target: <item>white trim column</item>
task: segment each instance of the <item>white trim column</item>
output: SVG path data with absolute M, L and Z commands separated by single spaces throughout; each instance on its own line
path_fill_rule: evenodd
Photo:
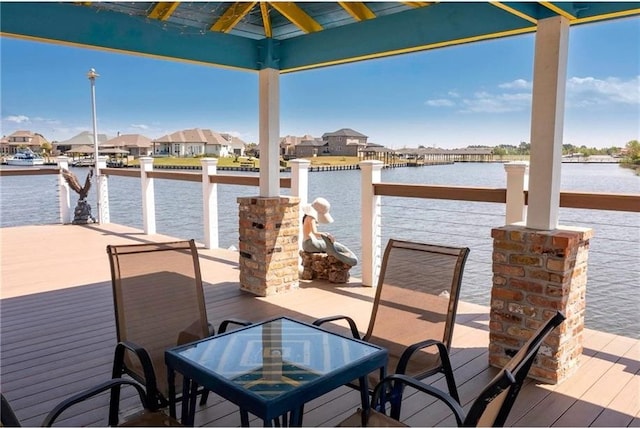
M 110 224 L 109 196 L 108 191 L 108 176 L 98 173 L 103 169 L 107 167 L 107 156 L 98 156 L 98 159 L 96 171 L 96 178 L 98 189 L 97 196 L 98 200 L 97 205 L 97 222 L 100 224 Z
M 142 203 L 143 229 L 145 234 L 150 235 L 156 233 L 155 204 L 154 183 L 154 179 L 147 176 L 147 173 L 153 170 L 153 157 L 139 157 L 141 175 L 142 197 Z
M 70 188 L 62 173 L 62 169 L 69 170 L 69 158 L 66 156 L 57 156 L 56 162 L 60 171 L 58 180 L 59 182 L 59 200 L 60 220 L 62 224 L 70 224 L 73 220 L 73 211 L 71 207 L 71 197 L 70 199 L 71 192 Z
M 558 227 L 561 164 L 568 50 L 569 22 L 567 18 L 559 16 L 539 20 L 536 36 L 532 99 L 530 176 L 528 204 L 527 227 L 540 230 L 552 230 Z
M 505 224 L 508 225 L 524 221 L 526 217 L 526 208 L 524 195 L 524 191 L 528 185 L 528 162 L 511 162 L 504 165 L 506 173 L 506 203 Z
M 362 269 L 362 285 L 369 286 L 376 286 L 378 277 L 380 271 L 381 253 L 381 197 L 374 195 L 373 188 L 373 183 L 381 183 L 381 171 L 384 163 L 376 160 L 367 160 L 359 163 L 361 171 L 361 227 Z
M 299 213 L 300 224 L 302 224 L 302 220 L 303 214 L 300 208 L 308 203 L 308 172 L 311 162 L 305 159 L 295 159 L 290 161 L 291 169 L 291 195 L 298 197 L 300 210 Z M 300 226 L 299 237 L 299 247 L 302 248 L 303 232 L 303 228 Z
M 259 70 L 259 139 L 260 161 L 260 197 L 278 197 L 280 192 L 279 183 L 280 168 L 279 161 L 279 116 L 280 112 L 279 99 L 279 79 L 280 75 L 279 70 L 269 68 Z
M 202 172 L 203 206 L 204 236 L 204 244 L 206 249 L 219 248 L 218 219 L 218 212 L 217 183 L 210 183 L 209 176 L 217 174 L 217 169 L 218 159 L 212 158 L 201 158 Z

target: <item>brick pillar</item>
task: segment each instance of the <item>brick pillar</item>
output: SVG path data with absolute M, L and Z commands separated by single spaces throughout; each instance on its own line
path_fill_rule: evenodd
M 582 352 L 582 333 L 584 326 L 585 300 L 589 241 L 593 234 L 592 229 L 559 226 L 557 230 L 547 231 L 528 229 L 520 225 L 508 225 L 492 230 L 493 244 L 493 284 L 491 296 L 489 362 L 492 366 L 503 367 L 510 358 L 556 310 L 562 311 L 567 318 L 548 338 L 541 348 L 537 358 L 529 373 L 530 377 L 553 384 L 561 382 L 577 369 L 578 359 Z
M 299 258 L 298 238 L 300 225 L 299 216 L 299 197 L 242 197 L 237 199 L 239 206 L 239 251 L 240 285 L 241 289 L 263 297 L 297 288 L 299 284 L 298 271 Z

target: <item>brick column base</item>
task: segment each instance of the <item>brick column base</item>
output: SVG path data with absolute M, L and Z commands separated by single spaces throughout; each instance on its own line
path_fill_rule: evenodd
M 548 338 L 541 348 L 537 358 L 529 373 L 530 377 L 549 383 L 556 384 L 568 377 L 576 370 L 582 350 L 589 241 L 593 234 L 592 229 L 568 227 L 561 227 L 552 231 L 531 230 L 517 224 L 492 229 L 493 244 L 493 285 L 491 295 L 489 364 L 496 367 L 503 367 L 515 353 L 556 310 L 562 311 L 567 318 Z
M 299 217 L 299 197 L 242 197 L 237 199 L 239 206 L 239 253 L 240 285 L 241 289 L 262 297 L 295 289 L 299 286 L 298 267 L 299 261 L 298 250 L 298 240 L 300 224 Z

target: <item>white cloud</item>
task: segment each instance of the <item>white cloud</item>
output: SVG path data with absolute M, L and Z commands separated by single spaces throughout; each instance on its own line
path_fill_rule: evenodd
M 496 85 L 499 91 L 479 91 L 470 96 L 453 90 L 448 92 L 448 98 L 428 99 L 424 104 L 433 107 L 447 107 L 460 106 L 459 113 L 502 113 L 524 111 L 530 109 L 532 98 L 532 82 L 522 79 L 515 80 Z M 591 77 L 572 77 L 567 80 L 567 107 L 593 107 L 617 104 L 624 105 L 640 105 L 640 75 L 626 80 L 613 77 L 602 79 Z
M 608 104 L 640 104 L 640 75 L 625 81 L 614 77 L 610 77 L 603 80 L 592 77 L 573 77 L 567 80 L 567 96 L 572 105 L 577 106 L 588 106 Z
M 462 102 L 464 108 L 459 112 L 470 113 L 501 113 L 522 111 L 529 107 L 531 103 L 531 94 L 522 92 L 512 94 L 508 93 L 498 94 L 493 94 L 485 91 L 474 93 L 473 98 L 465 98 Z
M 3 119 L 9 122 L 20 123 L 25 123 L 30 121 L 29 117 L 24 115 L 11 115 L 6 117 Z
M 424 103 L 429 106 L 436 107 L 450 107 L 455 106 L 454 102 L 448 99 L 433 99 L 425 101 L 427 102 Z
M 228 134 L 232 136 L 233 137 L 238 138 L 242 138 L 243 133 L 236 131 L 222 131 L 219 133 L 224 134 Z
M 34 122 L 42 122 L 48 125 L 57 125 L 61 124 L 61 121 L 56 119 L 51 119 L 40 117 L 35 117 L 31 120 Z
M 131 124 L 130 127 L 136 129 L 138 129 L 147 130 L 151 128 L 147 125 L 143 124 Z
M 529 91 L 532 87 L 532 83 L 527 81 L 523 79 L 516 79 L 515 81 L 499 84 L 498 87 L 502 89 L 516 89 L 520 90 L 525 89 L 529 89 Z

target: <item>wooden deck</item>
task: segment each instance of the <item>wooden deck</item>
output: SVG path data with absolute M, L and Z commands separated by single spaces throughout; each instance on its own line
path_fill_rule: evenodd
M 147 236 L 136 230 L 116 225 L 92 226 L 51 225 L 0 229 L 1 261 L 1 388 L 25 426 L 39 425 L 47 412 L 65 397 L 109 378 L 113 348 L 116 340 L 109 268 L 105 248 L 107 244 L 171 240 L 176 238 L 159 235 Z M 640 341 L 586 329 L 580 372 L 559 385 L 544 385 L 528 380 L 507 422 L 513 426 L 640 426 Z M 288 315 L 305 320 L 341 313 L 352 316 L 363 331 L 368 320 L 373 290 L 356 282 L 339 286 L 321 282 L 302 282 L 299 290 L 266 298 L 259 298 L 238 291 L 237 252 L 199 249 L 209 317 L 215 326 L 224 318 L 237 317 L 256 321 L 278 315 Z M 488 308 L 461 302 L 455 330 L 452 359 L 463 405 L 467 406 L 497 371 L 487 365 Z M 358 392 L 342 387 L 306 405 L 304 421 L 307 426 L 333 426 L 354 411 L 359 402 Z M 454 421 L 444 407 L 416 394 L 407 394 L 403 408 L 403 419 L 414 426 L 455 425 Z M 196 416 L 196 425 L 239 426 L 237 407 L 214 395 Z M 106 396 L 73 408 L 61 422 L 64 426 L 104 425 L 106 420 Z M 136 403 L 128 394 L 123 407 L 131 407 Z M 444 388 L 443 380 L 435 377 L 429 381 Z M 251 424 L 260 426 L 261 422 L 254 419 Z

